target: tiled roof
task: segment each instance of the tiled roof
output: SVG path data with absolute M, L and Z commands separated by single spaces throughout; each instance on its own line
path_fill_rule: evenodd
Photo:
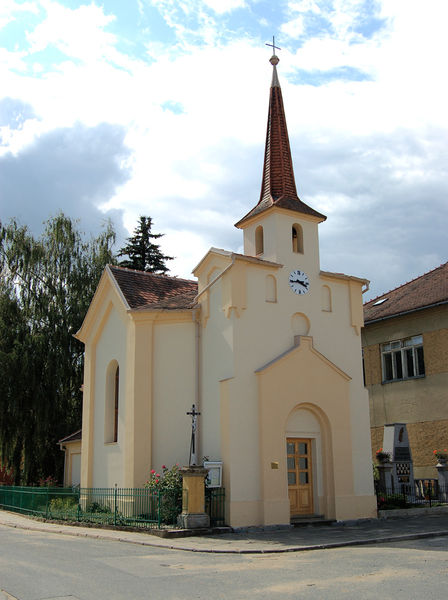
M 194 307 L 194 299 L 198 292 L 198 287 L 195 281 L 188 280 L 114 266 L 108 266 L 111 272 L 128 304 L 131 309 L 186 309 Z
M 257 205 L 236 224 L 237 228 L 248 219 L 274 206 L 317 217 L 323 220 L 327 218 L 300 200 L 297 194 L 294 175 L 292 159 L 281 90 L 276 73 L 276 64 L 272 63 L 274 69 L 270 95 L 263 173 L 260 199 Z
M 81 440 L 82 438 L 82 429 L 79 430 L 63 438 L 58 442 L 59 444 L 64 443 Z
M 366 323 L 387 318 L 431 306 L 448 302 L 448 262 L 427 273 L 384 294 L 368 302 L 364 306 L 364 319 Z

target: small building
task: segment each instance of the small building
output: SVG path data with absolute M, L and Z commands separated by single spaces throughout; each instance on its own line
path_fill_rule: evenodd
M 437 478 L 433 450 L 448 448 L 448 262 L 431 271 L 364 304 L 364 325 L 362 336 L 364 359 L 365 383 L 369 392 L 372 447 L 372 454 L 383 445 L 383 426 L 401 422 L 407 426 L 415 478 Z
M 64 478 L 63 483 L 64 487 L 71 487 L 80 486 L 81 478 L 81 459 L 82 437 L 82 431 L 81 429 L 63 438 L 58 442 L 61 450 L 64 451 Z
M 320 270 L 318 226 L 327 218 L 300 200 L 297 194 L 282 96 L 276 69 L 278 59 L 274 54 L 261 192 L 259 201 L 235 224 L 243 233 L 245 251 L 241 254 L 212 247 L 193 270 L 195 281 L 107 266 L 77 338 L 85 344 L 85 358 L 81 487 L 140 487 L 147 479 L 151 468 L 160 469 L 162 464 L 189 464 L 190 421 L 186 414 L 194 403 L 199 413 L 199 456 L 221 465 L 226 497 L 226 522 L 232 526 L 255 526 L 285 523 L 300 515 L 319 515 L 338 520 L 377 516 L 370 457 L 368 395 L 363 385 L 361 353 L 362 295 L 368 283 L 365 279 Z

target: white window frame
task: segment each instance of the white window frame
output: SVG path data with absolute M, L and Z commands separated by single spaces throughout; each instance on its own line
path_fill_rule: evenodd
M 382 383 L 425 377 L 425 370 L 423 348 L 423 335 L 418 335 L 400 340 L 395 340 L 381 344 Z

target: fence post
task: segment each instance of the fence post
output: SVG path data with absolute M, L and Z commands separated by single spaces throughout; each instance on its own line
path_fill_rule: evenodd
M 161 526 L 161 493 L 160 488 L 157 493 L 158 493 L 158 504 L 157 511 L 158 525 L 159 530 Z
M 117 487 L 117 483 L 115 483 L 114 494 L 114 526 L 118 525 L 117 524 L 117 513 L 118 509 L 117 494 L 118 496 Z
M 49 507 L 49 487 L 47 487 L 46 490 L 46 519 L 48 519 Z

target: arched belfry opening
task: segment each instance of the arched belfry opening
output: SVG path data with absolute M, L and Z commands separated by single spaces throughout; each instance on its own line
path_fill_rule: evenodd
M 292 251 L 295 253 L 299 253 L 303 254 L 304 250 L 303 245 L 303 231 L 301 225 L 296 223 L 292 225 L 291 237 L 292 241 Z
M 255 233 L 255 251 L 257 256 L 263 254 L 264 252 L 264 233 L 263 228 L 261 225 L 256 228 Z

